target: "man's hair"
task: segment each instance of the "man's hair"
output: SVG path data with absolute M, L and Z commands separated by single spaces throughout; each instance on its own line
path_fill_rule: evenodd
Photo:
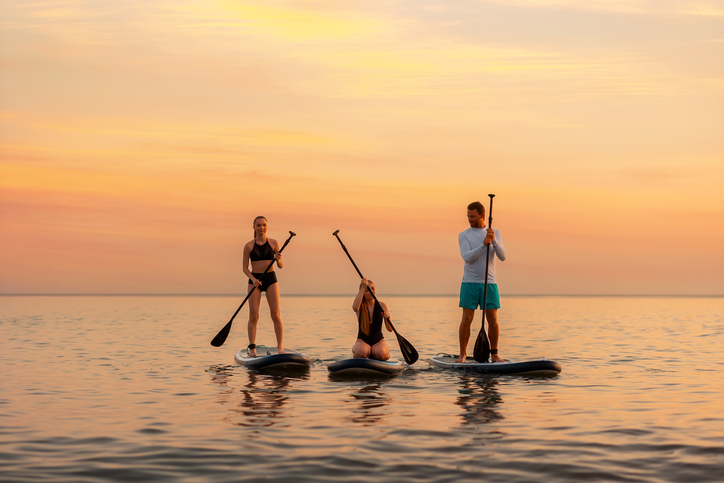
M 478 201 L 476 201 L 471 203 L 467 206 L 468 211 L 469 210 L 476 210 L 482 216 L 485 212 L 484 206 Z

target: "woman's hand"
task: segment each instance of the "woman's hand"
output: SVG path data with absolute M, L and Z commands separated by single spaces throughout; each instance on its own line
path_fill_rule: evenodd
M 359 286 L 359 291 L 363 291 L 367 289 L 368 287 L 369 282 L 368 281 L 366 278 L 362 278 L 362 279 Z
M 260 280 L 255 278 L 253 281 L 253 286 L 257 288 L 261 286 L 262 284 Z

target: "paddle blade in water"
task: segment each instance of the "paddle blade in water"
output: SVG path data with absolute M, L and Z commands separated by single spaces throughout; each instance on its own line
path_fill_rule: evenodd
M 476 362 L 481 362 L 479 363 L 488 362 L 490 355 L 490 346 L 488 338 L 484 328 L 482 328 L 476 340 L 474 348 L 473 356 Z
M 211 342 L 211 345 L 215 347 L 219 347 L 224 344 L 229 334 L 232 325 L 232 321 L 229 321 L 219 332 L 214 338 Z

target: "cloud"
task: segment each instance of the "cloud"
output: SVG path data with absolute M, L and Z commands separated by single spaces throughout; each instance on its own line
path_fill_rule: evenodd
M 572 0 L 476 0 L 481 3 L 492 3 L 510 6 L 532 8 L 586 10 L 619 13 L 658 15 L 669 15 L 673 14 L 720 17 L 724 16 L 724 6 L 719 2 L 708 0 L 591 0 L 584 1 Z

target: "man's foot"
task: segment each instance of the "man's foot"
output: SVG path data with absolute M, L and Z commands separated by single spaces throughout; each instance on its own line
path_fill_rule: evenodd
M 256 349 L 249 349 L 249 356 L 251 357 L 255 357 L 257 356 Z
M 501 358 L 498 354 L 492 354 L 491 357 L 491 362 L 506 362 L 505 360 Z
M 458 363 L 464 363 L 466 359 L 466 354 L 461 354 L 456 360 L 455 362 Z

